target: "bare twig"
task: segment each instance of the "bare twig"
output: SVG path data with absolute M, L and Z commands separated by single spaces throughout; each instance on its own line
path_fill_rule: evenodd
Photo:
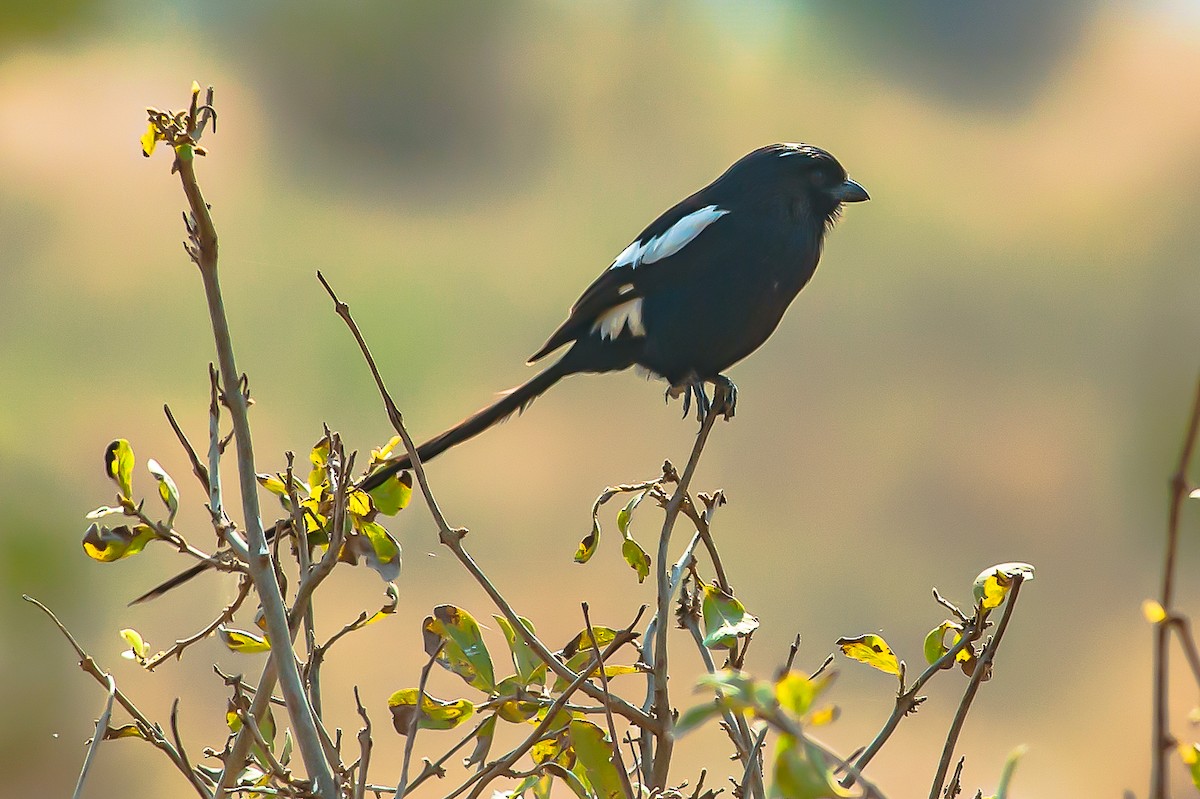
M 611 709 L 606 702 L 604 707 L 608 729 L 613 746 L 613 764 L 617 770 L 626 799 L 632 799 L 635 795 L 621 755 L 618 737 Z M 590 619 L 588 603 L 584 602 L 582 608 L 587 633 L 597 664 L 597 670 L 600 677 L 601 687 L 605 694 L 609 694 L 609 687 L 604 658 L 597 643 L 593 626 Z
M 50 609 L 36 599 L 23 594 L 22 599 L 38 607 L 54 624 L 67 640 L 78 656 L 81 669 L 92 677 L 107 690 L 112 684 L 112 693 L 117 703 L 132 716 L 147 740 L 157 748 L 164 752 L 175 766 L 182 772 L 199 795 L 205 799 L 212 799 L 212 794 L 200 783 L 198 778 L 176 748 L 166 739 L 158 725 L 151 722 L 122 691 L 113 684 L 110 675 L 102 669 L 98 665 L 82 648 L 72 634 Z
M 220 615 L 204 628 L 191 636 L 177 640 L 172 647 L 155 655 L 144 664 L 144 668 L 151 671 L 170 657 L 181 658 L 184 650 L 193 644 L 208 637 L 219 627 L 230 622 L 249 594 L 252 584 L 247 576 L 242 576 L 237 597 L 227 606 L 223 610 Z
M 202 486 L 206 496 L 210 491 L 208 470 L 200 461 L 193 447 L 177 421 L 168 405 L 164 404 L 163 409 L 171 427 L 187 455 L 192 466 L 193 472 Z
M 404 423 L 402 415 L 388 392 L 368 347 L 350 313 L 348 305 L 340 301 L 332 288 L 319 271 L 318 278 L 335 304 L 335 309 L 352 333 L 374 378 L 390 422 L 403 442 L 423 497 L 438 528 L 440 543 L 448 547 L 460 562 L 485 591 L 503 614 L 539 658 L 557 675 L 571 682 L 579 676 L 566 667 L 520 620 L 515 611 L 463 547 L 462 540 L 468 532 L 462 528 L 450 528 L 431 489 L 415 444 Z M 660 725 L 659 721 L 617 696 L 607 696 L 596 686 L 586 682 L 582 686 L 583 691 L 598 701 L 611 702 L 613 710 L 635 724 L 644 728 L 657 729 Z
M 1013 582 L 1007 596 L 1004 611 L 993 636 L 986 646 L 975 664 L 970 679 L 948 733 L 939 764 L 929 795 L 930 799 L 937 799 L 945 780 L 958 738 L 973 700 L 984 677 L 989 674 L 994 657 L 1009 623 L 1024 577 L 1018 573 L 1012 578 Z
M 358 739 L 360 750 L 358 778 L 354 790 L 353 799 L 364 799 L 367 782 L 368 770 L 373 744 L 371 735 L 372 727 L 370 719 L 365 708 L 361 702 L 357 684 L 353 690 L 356 709 L 363 721 L 363 725 L 358 734 Z
M 1160 604 L 1168 616 L 1175 615 L 1173 609 L 1175 570 L 1181 517 L 1183 504 L 1189 493 L 1188 473 L 1200 428 L 1200 381 L 1199 379 L 1178 463 L 1170 482 L 1170 499 L 1165 559 L 1162 587 L 1159 599 Z M 1161 623 L 1155 630 L 1154 653 L 1152 760 L 1149 799 L 1163 799 L 1167 796 L 1166 757 L 1174 742 L 1169 730 L 1168 685 L 1169 661 L 1168 657 L 1169 627 Z
M 73 794 L 73 799 L 80 799 L 85 781 L 100 745 L 109 726 L 116 692 L 116 685 L 111 675 L 104 675 L 107 683 L 107 696 L 104 709 L 96 723 L 95 733 L 87 751 Z
M 629 625 L 615 634 L 613 639 L 606 647 L 599 661 L 594 660 L 580 672 L 547 709 L 543 718 L 531 734 L 513 749 L 469 778 L 460 786 L 444 798 L 453 799 L 474 785 L 468 799 L 476 799 L 491 780 L 508 772 L 514 763 L 540 740 L 544 739 L 558 716 L 576 690 L 581 689 L 601 661 L 605 660 L 623 646 L 636 639 L 637 633 L 633 631 L 646 609 L 643 605 Z
M 710 407 L 702 422 L 686 467 L 667 505 L 659 540 L 656 565 L 657 602 L 655 618 L 657 622 L 655 640 L 646 640 L 643 645 L 643 657 L 651 666 L 647 704 L 659 728 L 653 731 L 654 747 L 647 734 L 647 728 L 643 727 L 643 772 L 648 771 L 650 791 L 665 790 L 674 742 L 672 730 L 673 721 L 668 686 L 668 661 L 667 640 L 668 622 L 673 593 L 667 570 L 670 537 L 684 503 L 688 496 L 688 489 L 709 435 L 717 417 L 724 415 Z
M 446 644 L 446 640 L 442 640 L 439 644 L 426 663 L 421 672 L 413 715 L 407 732 L 400 778 L 395 791 L 396 799 L 403 799 L 408 783 L 408 774 L 413 748 L 423 711 L 422 706 L 429 674 L 433 666 Z
M 864 769 L 887 741 L 903 718 L 917 708 L 925 699 L 917 694 L 933 676 L 954 662 L 959 652 L 979 639 L 985 624 L 984 617 L 980 611 L 974 620 L 968 621 L 960 634 L 959 640 L 936 661 L 927 667 L 906 690 L 902 685 L 891 714 L 875 737 L 862 753 L 854 760 L 854 766 L 860 770 Z M 849 774 L 840 781 L 844 787 L 849 787 L 855 779 L 853 774 Z
M 299 750 L 317 793 L 325 799 L 335 799 L 337 788 L 316 728 L 317 722 L 298 670 L 286 611 L 268 551 L 258 499 L 256 473 L 246 397 L 241 388 L 228 321 L 218 278 L 218 241 L 215 226 L 194 170 L 196 140 L 211 115 L 198 113 L 194 97 L 188 128 L 194 131 L 192 141 L 176 144 L 173 168 L 178 172 L 190 209 L 187 223 L 190 246 L 184 245 L 199 268 L 209 312 L 222 382 L 224 386 L 223 399 L 229 410 L 235 437 L 243 515 L 248 537 L 248 564 L 266 621 L 266 630 L 272 641 L 271 659 L 276 665 L 282 692 L 287 703 Z M 209 458 L 210 494 L 220 485 L 213 467 L 219 456 L 219 451 Z M 226 769 L 241 770 L 241 764 L 226 762 Z M 212 506 L 215 514 L 220 508 L 219 496 Z M 210 87 L 206 106 L 211 109 L 212 92 Z

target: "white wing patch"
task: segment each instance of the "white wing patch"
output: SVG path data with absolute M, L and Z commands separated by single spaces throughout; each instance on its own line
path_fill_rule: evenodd
M 598 317 L 592 328 L 592 332 L 599 332 L 602 339 L 615 339 L 627 329 L 632 336 L 637 337 L 646 335 L 642 314 L 643 299 L 639 297 L 608 309 Z
M 635 268 L 639 265 L 652 263 L 675 254 L 693 240 L 707 227 L 729 211 L 719 208 L 715 205 L 709 205 L 683 217 L 661 234 L 646 241 L 634 241 L 616 258 L 610 268 L 616 268 L 629 265 Z

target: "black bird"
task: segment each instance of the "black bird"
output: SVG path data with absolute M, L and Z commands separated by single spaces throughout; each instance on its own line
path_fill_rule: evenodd
M 520 411 L 564 377 L 572 374 L 610 372 L 635 366 L 669 382 L 668 396 L 689 398 L 695 396 L 701 418 L 710 405 L 703 384 L 713 383 L 726 400 L 721 409 L 728 419 L 733 413 L 737 389 L 722 372 L 761 346 L 774 331 L 794 298 L 812 277 L 821 254 L 824 236 L 837 219 L 843 204 L 868 200 L 868 191 L 851 179 L 833 155 L 812 145 L 783 143 L 764 146 L 742 157 L 714 181 L 666 211 L 650 224 L 579 297 L 566 319 L 529 360 L 530 364 L 569 344 L 564 355 L 527 382 L 507 392 L 492 404 L 417 448 L 424 462 Z M 364 479 L 363 488 L 374 488 L 390 475 L 411 466 L 406 455 Z
M 824 236 L 838 218 L 842 204 L 869 200 L 868 191 L 851 179 L 833 155 L 813 145 L 784 143 L 765 146 L 742 157 L 714 181 L 669 209 L 649 225 L 580 296 L 565 320 L 529 360 L 530 364 L 565 346 L 570 346 L 558 360 L 490 405 L 417 448 L 423 462 L 485 430 L 524 408 L 564 377 L 580 372 L 611 372 L 635 366 L 669 382 L 668 396 L 684 396 L 684 413 L 693 395 L 701 418 L 710 409 L 704 383 L 713 383 L 726 418 L 733 415 L 737 389 L 723 372 L 761 346 L 774 331 L 794 298 L 812 277 L 821 254 Z M 360 487 L 370 490 L 411 465 L 406 455 L 365 477 Z M 205 569 L 200 565 L 140 597 L 136 602 L 162 593 Z

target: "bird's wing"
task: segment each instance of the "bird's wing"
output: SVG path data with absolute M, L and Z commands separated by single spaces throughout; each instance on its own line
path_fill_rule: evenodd
M 561 346 L 584 335 L 601 321 L 607 312 L 624 307 L 640 298 L 647 279 L 667 264 L 679 253 L 729 211 L 714 204 L 704 204 L 696 194 L 665 212 L 643 231 L 584 292 L 572 307 L 568 317 L 528 361 L 533 363 Z M 627 323 L 634 329 L 642 324 L 618 313 L 610 322 L 607 337 L 615 337 Z

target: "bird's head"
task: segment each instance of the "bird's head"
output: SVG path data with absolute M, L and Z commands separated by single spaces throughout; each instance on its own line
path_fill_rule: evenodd
M 823 220 L 829 225 L 836 219 L 843 204 L 866 201 L 870 197 L 863 186 L 848 177 L 845 169 L 830 153 L 815 146 L 797 143 L 780 143 L 766 146 L 749 153 L 732 166 L 726 174 L 737 182 L 746 181 L 750 190 L 770 201 L 784 200 L 792 212 Z

